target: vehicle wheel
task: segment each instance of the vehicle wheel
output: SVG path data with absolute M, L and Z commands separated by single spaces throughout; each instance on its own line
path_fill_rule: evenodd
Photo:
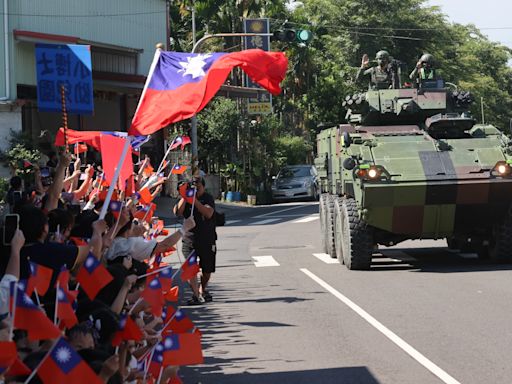
M 321 245 L 322 251 L 323 253 L 327 253 L 327 245 L 326 222 L 326 201 L 328 197 L 328 194 L 322 194 L 320 195 L 319 204 L 319 215 L 321 239 Z
M 493 232 L 493 236 L 488 247 L 488 254 L 490 258 L 496 261 L 512 261 L 512 217 L 509 212 L 505 218 L 500 224 L 495 225 Z
M 335 250 L 336 256 L 340 264 L 344 264 L 343 253 L 343 244 L 342 246 L 343 238 L 343 208 L 342 208 L 344 197 L 340 197 L 335 199 L 334 206 L 335 215 L 334 222 L 334 234 Z
M 329 254 L 332 258 L 336 258 L 336 255 L 334 239 L 335 238 L 334 231 L 334 220 L 335 216 L 334 207 L 334 202 L 337 198 L 337 196 L 329 195 L 326 205 L 326 222 L 325 220 L 326 226 L 326 251 L 325 253 Z
M 345 264 L 349 270 L 366 270 L 370 269 L 372 259 L 373 247 L 373 231 L 359 216 L 355 200 L 352 198 L 347 198 L 342 201 L 341 207 L 342 219 L 342 253 Z

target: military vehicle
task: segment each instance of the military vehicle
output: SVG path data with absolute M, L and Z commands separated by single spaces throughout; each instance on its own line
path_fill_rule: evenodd
M 372 254 L 378 245 L 391 246 L 408 239 L 447 239 L 450 248 L 477 253 L 479 257 L 506 260 L 512 257 L 512 144 L 508 137 L 494 126 L 487 124 L 477 124 L 467 111 L 473 99 L 470 94 L 445 85 L 442 80 L 432 80 L 417 88 L 373 90 L 345 97 L 343 105 L 348 111 L 346 117 L 348 123 L 324 129 L 317 135 L 317 156 L 315 160 L 321 192 L 319 208 L 324 251 L 348 268 L 365 270 L 371 268 Z

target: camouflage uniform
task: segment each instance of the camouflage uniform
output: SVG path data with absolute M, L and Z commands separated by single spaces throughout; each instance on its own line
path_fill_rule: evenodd
M 399 85 L 398 76 L 389 63 L 389 54 L 385 51 L 379 51 L 376 56 L 376 60 L 380 63 L 377 67 L 367 68 L 362 65 L 359 69 L 355 80 L 358 81 L 369 75 L 370 77 L 369 89 L 398 89 Z
M 424 54 L 420 59 L 414 69 L 409 76 L 411 80 L 416 81 L 419 83 L 424 80 L 432 80 L 436 79 L 436 75 L 435 70 L 433 67 L 433 62 L 434 60 L 432 55 L 428 54 Z

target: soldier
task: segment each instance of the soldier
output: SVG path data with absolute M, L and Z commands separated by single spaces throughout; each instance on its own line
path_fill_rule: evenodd
M 410 75 L 410 79 L 416 82 L 419 87 L 422 81 L 427 80 L 436 80 L 436 75 L 434 67 L 434 59 L 431 54 L 425 53 L 421 57 L 417 63 L 416 66 Z
M 360 80 L 361 78 L 369 75 L 370 77 L 369 89 L 399 89 L 399 81 L 396 73 L 391 66 L 389 53 L 383 49 L 376 54 L 377 66 L 369 68 L 369 58 L 367 54 L 363 54 L 361 66 L 356 77 L 356 81 Z

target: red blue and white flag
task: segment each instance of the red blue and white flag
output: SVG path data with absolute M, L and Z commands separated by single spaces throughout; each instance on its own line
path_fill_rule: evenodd
M 63 288 L 59 286 L 57 290 L 57 316 L 68 330 L 78 323 L 78 320 L 72 306 L 72 302 L 68 296 L 67 292 Z
M 183 150 L 186 144 L 191 144 L 191 140 L 189 136 L 184 136 L 178 135 L 180 136 L 175 137 L 170 146 L 170 150 L 173 150 L 181 146 L 181 150 Z
M 178 189 L 180 196 L 184 198 L 184 199 L 187 203 L 191 204 L 193 203 L 196 192 L 196 188 L 191 186 L 189 183 L 182 183 L 178 188 Z
M 197 261 L 197 256 L 195 250 L 190 253 L 190 254 L 182 265 L 181 268 L 181 273 L 180 277 L 183 282 L 189 281 L 190 280 L 196 276 L 200 269 Z
M 111 200 L 109 206 L 110 209 L 113 215 L 116 219 L 118 219 L 122 209 L 123 203 L 120 201 L 115 200 Z
M 89 253 L 85 261 L 79 270 L 76 277 L 83 290 L 91 300 L 94 300 L 99 291 L 111 282 L 113 278 L 109 271 L 105 267 L 92 253 Z
M 27 283 L 26 291 L 29 296 L 36 290 L 38 295 L 43 296 L 45 295 L 49 287 L 53 274 L 53 269 L 31 262 L 29 262 L 30 268 L 30 276 Z
M 203 357 L 201 345 L 201 336 L 197 333 L 192 333 L 190 334 L 171 334 L 165 337 L 163 341 L 164 348 L 163 355 L 163 366 L 171 365 L 176 366 L 186 365 L 203 364 Z
M 186 171 L 187 167 L 182 165 L 177 164 L 175 165 L 174 165 L 171 171 L 171 174 L 182 174 Z
M 186 119 L 191 117 L 204 108 L 215 95 L 234 67 L 240 67 L 246 72 L 253 82 L 257 83 L 276 96 L 281 92 L 280 83 L 285 77 L 288 65 L 288 60 L 283 52 L 268 52 L 258 49 L 251 49 L 242 51 L 229 53 L 212 53 L 198 54 L 157 50 L 136 112 L 129 131 L 129 135 L 145 135 L 150 134 L 172 123 Z
M 55 384 L 66 384 L 70 383 L 79 384 L 98 384 L 103 383 L 90 367 L 70 345 L 61 337 L 55 345 L 42 361 L 37 373 L 39 377 L 44 384 L 50 383 Z

